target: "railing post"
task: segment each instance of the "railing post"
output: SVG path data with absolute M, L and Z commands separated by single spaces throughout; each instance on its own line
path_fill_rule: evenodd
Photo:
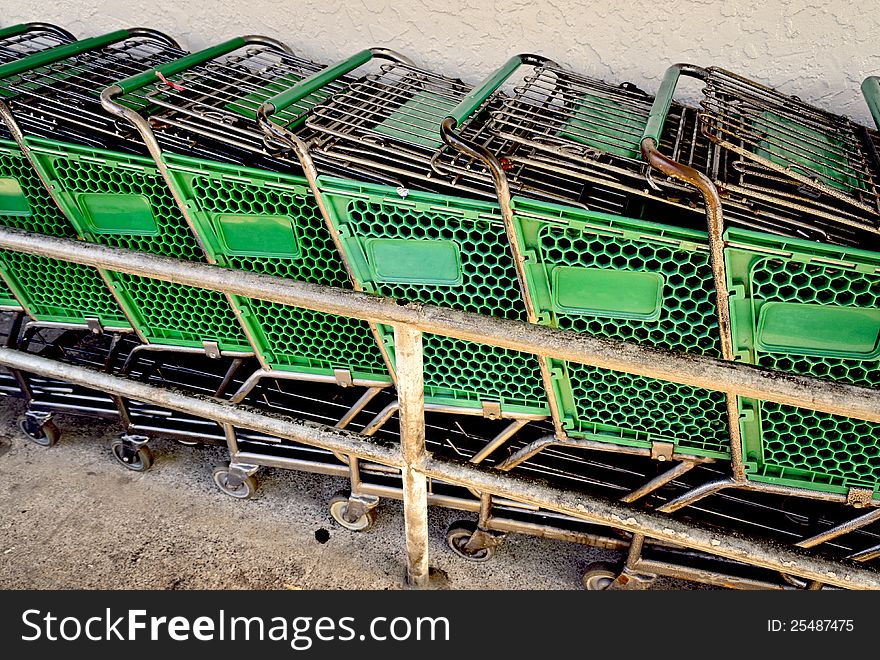
M 427 455 L 425 443 L 423 357 L 422 333 L 408 326 L 398 325 L 394 327 L 396 366 L 398 381 L 399 413 L 401 448 L 404 465 L 402 469 L 404 518 L 407 556 L 407 580 L 410 585 L 417 588 L 427 587 L 429 579 L 428 546 L 428 518 L 427 480 L 423 471 Z

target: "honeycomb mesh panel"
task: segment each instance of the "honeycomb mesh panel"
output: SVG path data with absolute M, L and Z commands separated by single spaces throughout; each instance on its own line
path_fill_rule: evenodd
M 37 320 L 85 324 L 87 319 L 96 318 L 105 326 L 128 328 L 130 325 L 99 273 L 90 267 L 22 253 L 2 251 L 2 258 L 8 276 L 22 292 L 29 309 Z
M 803 263 L 779 259 L 765 259 L 754 265 L 751 274 L 754 298 L 769 302 L 787 302 L 832 305 L 847 307 L 880 308 L 880 276 L 855 272 L 818 264 Z M 875 361 L 860 360 L 831 357 L 806 356 L 761 353 L 757 361 L 762 366 L 788 372 L 793 372 L 846 383 L 874 387 L 880 386 L 880 372 Z
M 876 488 L 880 485 L 880 424 L 873 423 L 767 402 L 761 402 L 762 463 L 759 475 L 843 488 L 861 484 Z M 753 298 L 767 302 L 788 302 L 870 308 L 880 308 L 880 277 L 826 265 L 771 258 L 756 262 L 751 269 Z M 762 367 L 856 385 L 875 388 L 880 386 L 880 371 L 877 360 L 860 360 L 826 356 L 809 356 L 759 352 L 756 361 Z
M 764 477 L 845 488 L 862 486 L 877 490 L 880 484 L 880 424 L 762 401 L 761 410 L 763 459 L 759 474 Z
M 18 301 L 5 282 L 0 281 L 0 306 L 13 307 L 18 307 L 20 306 Z
M 715 357 L 720 356 L 712 271 L 707 250 L 686 249 L 663 243 L 632 239 L 546 222 L 539 231 L 541 258 L 545 265 L 658 273 L 664 278 L 663 300 L 659 318 L 652 320 L 625 319 L 590 315 L 557 313 L 558 327 L 579 333 Z M 721 393 L 569 362 L 568 371 L 576 406 L 577 432 L 593 432 L 597 425 L 619 427 L 627 431 L 660 436 L 683 448 L 696 452 L 726 455 L 729 451 L 725 396 Z M 650 439 L 644 438 L 643 443 L 650 444 Z
M 203 253 L 163 179 L 151 162 L 144 159 L 102 152 L 103 158 L 93 160 L 53 155 L 48 159 L 53 178 L 70 196 L 82 193 L 133 195 L 143 195 L 148 201 L 156 226 L 155 233 L 130 234 L 97 232 L 86 232 L 88 240 L 105 245 L 200 262 L 205 261 Z M 118 273 L 108 273 L 121 297 L 131 305 L 130 314 L 139 320 L 140 329 L 150 341 L 199 347 L 203 341 L 215 341 L 225 350 L 251 350 L 247 339 L 227 299 L 222 293 Z
M 228 267 L 317 284 L 345 288 L 350 288 L 347 274 L 318 207 L 309 190 L 302 185 L 294 189 L 271 187 L 214 176 L 195 175 L 190 184 L 194 199 L 187 201 L 204 212 L 226 214 L 254 214 L 290 217 L 296 226 L 299 257 L 293 258 L 225 254 L 217 255 L 217 261 Z M 254 299 L 241 299 L 241 305 L 247 307 L 259 326 L 259 333 L 264 340 L 263 355 L 271 366 L 278 368 L 302 366 L 325 371 L 340 368 L 388 377 L 381 352 L 367 323 L 360 320 Z M 202 231 L 214 230 L 199 224 Z
M 499 218 L 473 218 L 439 207 L 427 209 L 411 208 L 375 198 L 350 200 L 347 211 L 351 233 L 360 238 L 443 240 L 454 242 L 460 251 L 462 278 L 461 285 L 394 283 L 377 283 L 377 293 L 403 300 L 414 301 L 508 319 L 525 320 L 525 313 L 508 244 Z M 526 354 L 481 344 L 426 334 L 424 338 L 425 386 L 431 396 L 466 401 L 496 401 L 542 411 L 546 410 L 546 397 L 537 360 Z
M 0 252 L 6 276 L 14 282 L 28 308 L 37 320 L 74 323 L 85 323 L 85 318 L 98 318 L 103 324 L 121 327 L 130 325 L 97 271 L 87 266 L 4 250 Z M 53 200 L 25 155 L 16 147 L 0 146 L 0 179 L 16 180 L 29 208 L 29 213 L 24 215 L 0 214 L 0 223 L 5 226 L 58 237 L 71 238 L 76 236 L 75 230 Z M 0 300 L 7 294 L 0 291 Z

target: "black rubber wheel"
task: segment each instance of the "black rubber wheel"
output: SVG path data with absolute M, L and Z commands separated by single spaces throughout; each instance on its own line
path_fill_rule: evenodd
M 375 509 L 369 509 L 355 521 L 348 520 L 347 516 L 350 502 L 348 493 L 340 492 L 335 495 L 329 502 L 329 511 L 334 520 L 343 527 L 351 531 L 364 532 L 370 530 L 376 522 L 377 516 Z
M 135 449 L 121 440 L 114 440 L 111 444 L 111 450 L 114 457 L 119 463 L 128 469 L 137 472 L 145 472 L 152 466 L 154 459 L 153 454 L 147 446 L 142 446 Z
M 251 498 L 255 494 L 257 487 L 257 481 L 255 477 L 251 476 L 246 477 L 237 487 L 231 487 L 228 481 L 230 471 L 228 467 L 221 466 L 214 468 L 212 475 L 215 484 L 221 492 L 231 497 L 242 500 Z
M 469 521 L 458 521 L 450 525 L 446 535 L 447 545 L 455 554 L 464 559 L 473 562 L 486 562 L 494 558 L 496 547 L 483 548 L 473 551 L 469 550 L 465 547 L 474 533 L 477 529 L 476 523 Z
M 582 583 L 585 590 L 607 590 L 620 574 L 620 566 L 606 562 L 596 562 L 587 566 L 582 577 Z
M 52 447 L 60 440 L 61 432 L 51 420 L 39 425 L 34 421 L 24 416 L 19 422 L 19 428 L 26 437 L 36 444 L 42 447 Z

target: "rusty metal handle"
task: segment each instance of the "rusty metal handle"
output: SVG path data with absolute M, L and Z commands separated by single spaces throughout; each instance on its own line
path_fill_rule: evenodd
M 659 144 L 666 119 L 672 104 L 674 95 L 680 76 L 685 75 L 700 78 L 706 78 L 706 69 L 685 63 L 678 63 L 669 67 L 665 73 L 660 87 L 653 103 L 643 132 L 642 141 L 649 138 L 653 139 L 655 143 Z

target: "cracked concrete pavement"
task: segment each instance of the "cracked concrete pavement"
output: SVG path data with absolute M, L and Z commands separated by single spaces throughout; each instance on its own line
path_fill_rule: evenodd
M 376 526 L 367 533 L 350 532 L 335 525 L 326 508 L 330 497 L 347 485 L 343 479 L 279 470 L 262 470 L 257 498 L 240 502 L 220 493 L 211 481 L 211 467 L 226 462 L 223 447 L 188 447 L 161 438 L 152 442 L 157 462 L 147 474 L 127 472 L 112 459 L 108 445 L 120 430 L 114 423 L 59 415 L 63 435 L 59 445 L 46 450 L 24 439 L 16 425 L 24 404 L 15 400 L 1 400 L 0 405 L 0 588 L 175 589 L 401 589 L 404 568 L 402 507 L 398 501 L 382 501 Z M 571 544 L 511 535 L 490 563 L 463 562 L 445 547 L 445 531 L 450 523 L 469 514 L 432 507 L 430 514 L 431 566 L 448 575 L 448 589 L 579 589 L 581 572 L 590 562 L 610 557 L 606 552 Z M 662 586 L 681 586 L 671 581 Z

